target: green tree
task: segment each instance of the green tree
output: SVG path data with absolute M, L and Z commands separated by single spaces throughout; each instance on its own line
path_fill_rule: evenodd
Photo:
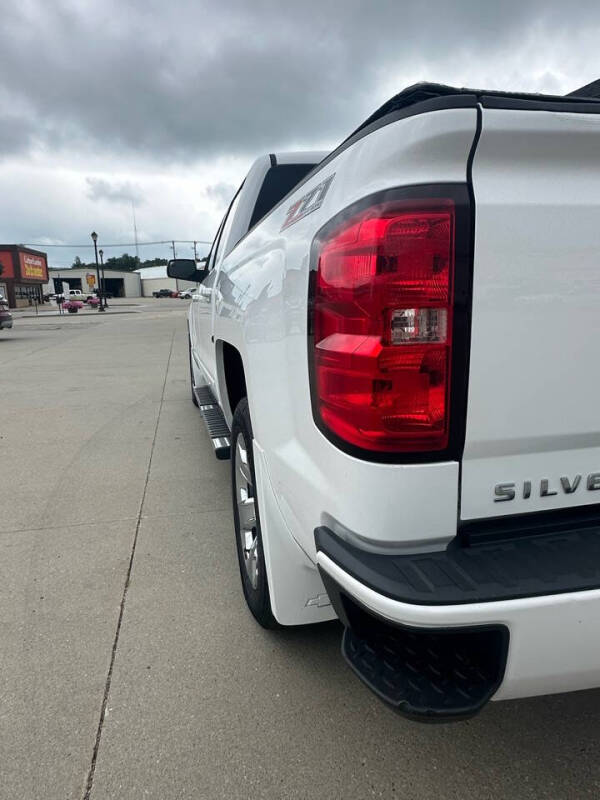
M 141 263 L 141 267 L 149 267 L 156 266 L 167 265 L 168 259 L 158 257 L 153 259 L 147 259 Z
M 134 271 L 140 267 L 140 262 L 138 256 L 132 256 L 127 253 L 123 253 L 121 256 L 111 257 L 105 261 L 105 266 L 110 268 L 123 270 L 126 271 Z
M 104 264 L 108 268 L 117 269 L 127 271 L 133 271 L 143 267 L 162 266 L 168 263 L 168 258 L 156 257 L 142 261 L 136 256 L 131 255 L 126 252 L 119 256 L 113 256 L 105 260 Z M 96 267 L 95 262 L 83 262 L 80 257 L 76 256 L 72 264 L 72 268 L 95 270 Z

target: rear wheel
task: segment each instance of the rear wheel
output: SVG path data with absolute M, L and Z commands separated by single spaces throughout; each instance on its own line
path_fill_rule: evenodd
M 253 439 L 249 409 L 247 399 L 243 398 L 234 411 L 231 434 L 231 454 L 233 513 L 236 538 L 236 547 L 244 596 L 250 610 L 260 625 L 266 628 L 276 628 L 281 627 L 272 614 L 262 541 L 252 447 Z

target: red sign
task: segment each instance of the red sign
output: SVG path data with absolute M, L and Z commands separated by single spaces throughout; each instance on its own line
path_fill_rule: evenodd
M 6 251 L 0 251 L 0 264 L 3 268 L 0 275 L 0 280 L 7 278 L 14 278 L 13 257 L 12 252 Z
M 29 253 L 19 252 L 19 258 L 21 279 L 44 282 L 48 282 L 48 271 L 45 256 L 39 255 L 34 255 Z

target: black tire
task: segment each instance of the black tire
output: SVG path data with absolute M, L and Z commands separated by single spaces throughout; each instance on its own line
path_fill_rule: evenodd
M 231 434 L 231 466 L 232 500 L 236 547 L 243 592 L 250 611 L 261 626 L 268 629 L 274 629 L 282 627 L 276 620 L 271 610 L 268 580 L 266 572 L 258 503 L 255 493 L 256 482 L 252 449 L 253 437 L 248 403 L 246 397 L 240 401 L 234 413 Z M 255 535 L 256 567 L 255 586 L 250 576 L 240 532 L 240 516 L 238 506 L 238 493 L 236 479 L 236 473 L 241 460 L 238 447 L 243 439 L 246 457 L 251 477 L 252 496 L 254 500 L 255 523 L 252 530 Z
M 194 381 L 192 364 L 191 341 L 190 337 L 188 335 L 188 343 L 189 361 L 190 381 L 191 395 L 193 404 L 198 408 L 198 401 L 194 389 Z

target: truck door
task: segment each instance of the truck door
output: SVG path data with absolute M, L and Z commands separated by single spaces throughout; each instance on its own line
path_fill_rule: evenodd
M 193 301 L 195 326 L 196 326 L 197 355 L 209 377 L 212 385 L 216 382 L 216 349 L 213 339 L 215 294 L 218 272 L 226 250 L 226 246 L 240 198 L 240 190 L 238 190 L 221 224 L 210 254 L 208 264 L 208 275 L 200 285 L 199 289 Z
M 212 296 L 216 273 L 214 266 L 215 261 L 214 256 L 222 228 L 221 224 L 207 261 L 208 273 L 203 282 L 199 285 L 192 298 L 193 349 L 195 358 L 202 368 L 208 381 L 213 386 L 215 379 L 214 345 L 211 341 L 212 332 L 210 323 L 211 315 Z

